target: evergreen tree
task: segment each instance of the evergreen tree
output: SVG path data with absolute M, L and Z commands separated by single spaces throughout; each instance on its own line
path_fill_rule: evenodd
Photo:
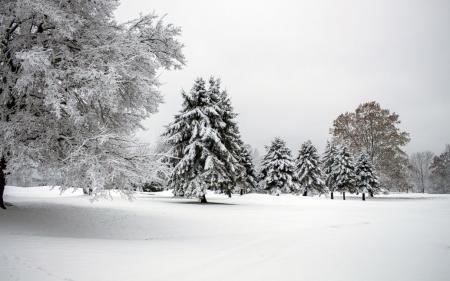
M 337 146 L 335 142 L 329 142 L 328 140 L 322 163 L 322 165 L 325 178 L 325 183 L 329 190 L 330 191 L 331 199 L 334 199 L 334 192 L 336 188 L 335 175 L 334 177 L 333 170 L 333 165 L 336 159 L 336 155 L 338 151 L 338 150 Z
M 309 191 L 313 191 L 321 194 L 327 191 L 327 189 L 323 179 L 322 178 L 322 173 L 321 169 L 319 165 L 319 156 L 316 149 L 312 144 L 311 141 L 307 141 L 302 145 L 298 156 L 296 160 L 296 177 L 301 190 L 303 194 L 303 196 L 307 196 Z
M 220 79 L 214 79 L 212 76 L 209 81 L 210 86 L 210 90 L 213 94 L 212 97 L 216 98 L 221 110 L 221 118 L 223 122 L 223 126 L 219 129 L 219 133 L 224 145 L 238 162 L 241 167 L 239 170 L 235 183 L 238 190 L 241 194 L 249 192 L 252 190 L 256 189 L 257 185 L 256 174 L 250 153 L 243 142 L 236 119 L 237 115 L 234 111 L 228 93 L 224 90 L 220 90 Z
M 231 154 L 237 161 L 240 166 L 236 172 L 236 176 L 234 179 L 234 186 L 236 187 L 246 185 L 247 175 L 247 171 L 244 166 L 246 161 L 244 158 L 243 152 L 244 146 L 236 120 L 237 115 L 234 110 L 231 104 L 231 101 L 226 91 L 220 89 L 220 79 L 215 79 L 212 76 L 209 81 L 209 91 L 211 92 L 211 96 L 218 105 L 220 109 L 220 116 L 222 123 L 218 130 L 220 139 L 221 139 L 224 145 Z
M 379 191 L 378 184 L 378 180 L 375 174 L 373 166 L 367 154 L 362 153 L 359 158 L 357 162 L 355 171 L 357 178 L 357 190 L 362 193 L 362 200 L 365 200 L 365 193 L 367 192 L 372 196 Z
M 239 171 L 243 169 L 233 154 L 223 142 L 221 133 L 225 125 L 222 119 L 223 112 L 219 104 L 217 89 L 212 84 L 206 91 L 205 80 L 198 78 L 189 94 L 183 93 L 184 102 L 182 111 L 175 116 L 175 121 L 168 126 L 165 133 L 168 143 L 172 145 L 172 155 L 176 158 L 175 165 L 169 179 L 169 184 L 174 190 L 174 195 L 189 197 L 195 196 L 200 198 L 202 202 L 206 202 L 206 189 L 217 190 L 231 195 Z
M 263 159 L 262 164 L 260 177 L 262 181 L 263 189 L 279 196 L 280 192 L 289 193 L 297 190 L 297 186 L 294 175 L 295 166 L 291 156 L 291 152 L 283 140 L 279 138 L 275 138 L 272 142 L 270 147 L 266 147 L 267 152 Z
M 441 154 L 434 157 L 430 166 L 431 174 L 431 181 L 433 184 L 433 192 L 438 193 L 450 193 L 450 145 L 447 145 L 446 150 Z
M 242 146 L 241 155 L 240 157 L 242 165 L 244 168 L 244 175 L 243 180 L 241 183 L 242 187 L 240 191 L 241 195 L 244 193 L 248 193 L 253 191 L 257 189 L 258 184 L 257 183 L 257 177 L 253 162 L 252 156 L 250 151 L 251 147 L 247 145 L 243 145 L 245 146 Z
M 332 168 L 332 176 L 335 183 L 336 191 L 340 191 L 343 195 L 343 199 L 345 200 L 345 192 L 353 193 L 357 191 L 356 188 L 356 178 L 354 162 L 348 148 L 344 144 L 336 155 Z

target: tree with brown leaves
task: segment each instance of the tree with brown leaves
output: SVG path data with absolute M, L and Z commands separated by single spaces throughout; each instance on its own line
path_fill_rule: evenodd
M 400 122 L 399 115 L 386 109 L 381 108 L 379 103 L 374 101 L 360 104 L 354 112 L 347 112 L 338 116 L 334 123 L 330 133 L 340 141 L 347 144 L 354 153 L 366 153 L 369 157 L 370 161 L 375 165 L 376 169 L 379 174 L 383 187 L 409 191 L 410 186 L 407 180 L 407 174 L 408 158 L 402 147 L 410 141 L 409 134 L 399 128 Z

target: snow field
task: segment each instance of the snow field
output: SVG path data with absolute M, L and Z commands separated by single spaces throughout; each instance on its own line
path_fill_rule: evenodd
M 0 280 L 132 280 L 335 280 L 450 280 L 450 195 L 394 194 L 361 202 L 359 197 L 344 201 L 337 194 L 335 201 L 324 197 L 306 197 L 289 195 L 275 196 L 251 194 L 229 198 L 221 195 L 208 194 L 210 204 L 202 205 L 195 200 L 172 198 L 170 192 L 137 194 L 132 202 L 115 195 L 113 200 L 103 200 L 92 203 L 80 190 L 64 192 L 61 197 L 59 190 L 46 187 L 30 188 L 6 187 L 6 200 L 15 205 L 0 214 Z

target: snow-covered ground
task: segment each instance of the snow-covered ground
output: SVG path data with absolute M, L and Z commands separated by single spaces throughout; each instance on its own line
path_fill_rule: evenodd
M 138 194 L 133 202 L 118 197 L 93 203 L 78 190 L 63 193 L 46 187 L 32 188 L 7 187 L 5 198 L 15 206 L 0 212 L 0 280 L 75 280 L 109 281 L 170 280 L 243 280 L 247 281 L 280 280 L 345 280 L 450 281 L 450 196 L 438 195 L 397 194 L 370 199 L 365 202 L 353 198 L 349 200 L 301 197 L 287 195 L 278 197 L 256 194 L 228 198 L 218 195 L 209 196 L 210 204 L 202 205 L 193 200 L 171 198 L 170 193 Z

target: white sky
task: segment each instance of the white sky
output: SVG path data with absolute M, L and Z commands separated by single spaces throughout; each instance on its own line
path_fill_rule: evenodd
M 221 78 L 223 86 L 228 90 L 235 108 L 244 141 L 261 150 L 276 136 L 281 136 L 296 153 L 302 142 L 310 138 L 320 151 L 324 148 L 333 120 L 342 112 L 354 110 L 361 102 L 377 100 L 382 106 L 398 113 L 402 121 L 402 128 L 410 132 L 412 140 L 407 147 L 407 152 L 431 150 L 439 154 L 450 139 L 450 0 L 347 0 L 343 1 L 329 0 L 292 1 L 286 0 L 261 1 L 209 0 L 193 0 L 189 1 L 173 0 L 123 0 L 116 14 L 119 23 L 136 17 L 141 13 L 155 12 L 160 15 L 167 14 L 166 21 L 182 27 L 183 33 L 179 39 L 185 44 L 184 52 L 187 59 L 187 66 L 179 71 L 163 72 L 160 77 L 165 103 L 160 107 L 160 111 L 143 124 L 149 129 L 139 135 L 144 141 L 154 142 L 181 107 L 181 89 L 189 90 L 195 78 L 213 75 Z

